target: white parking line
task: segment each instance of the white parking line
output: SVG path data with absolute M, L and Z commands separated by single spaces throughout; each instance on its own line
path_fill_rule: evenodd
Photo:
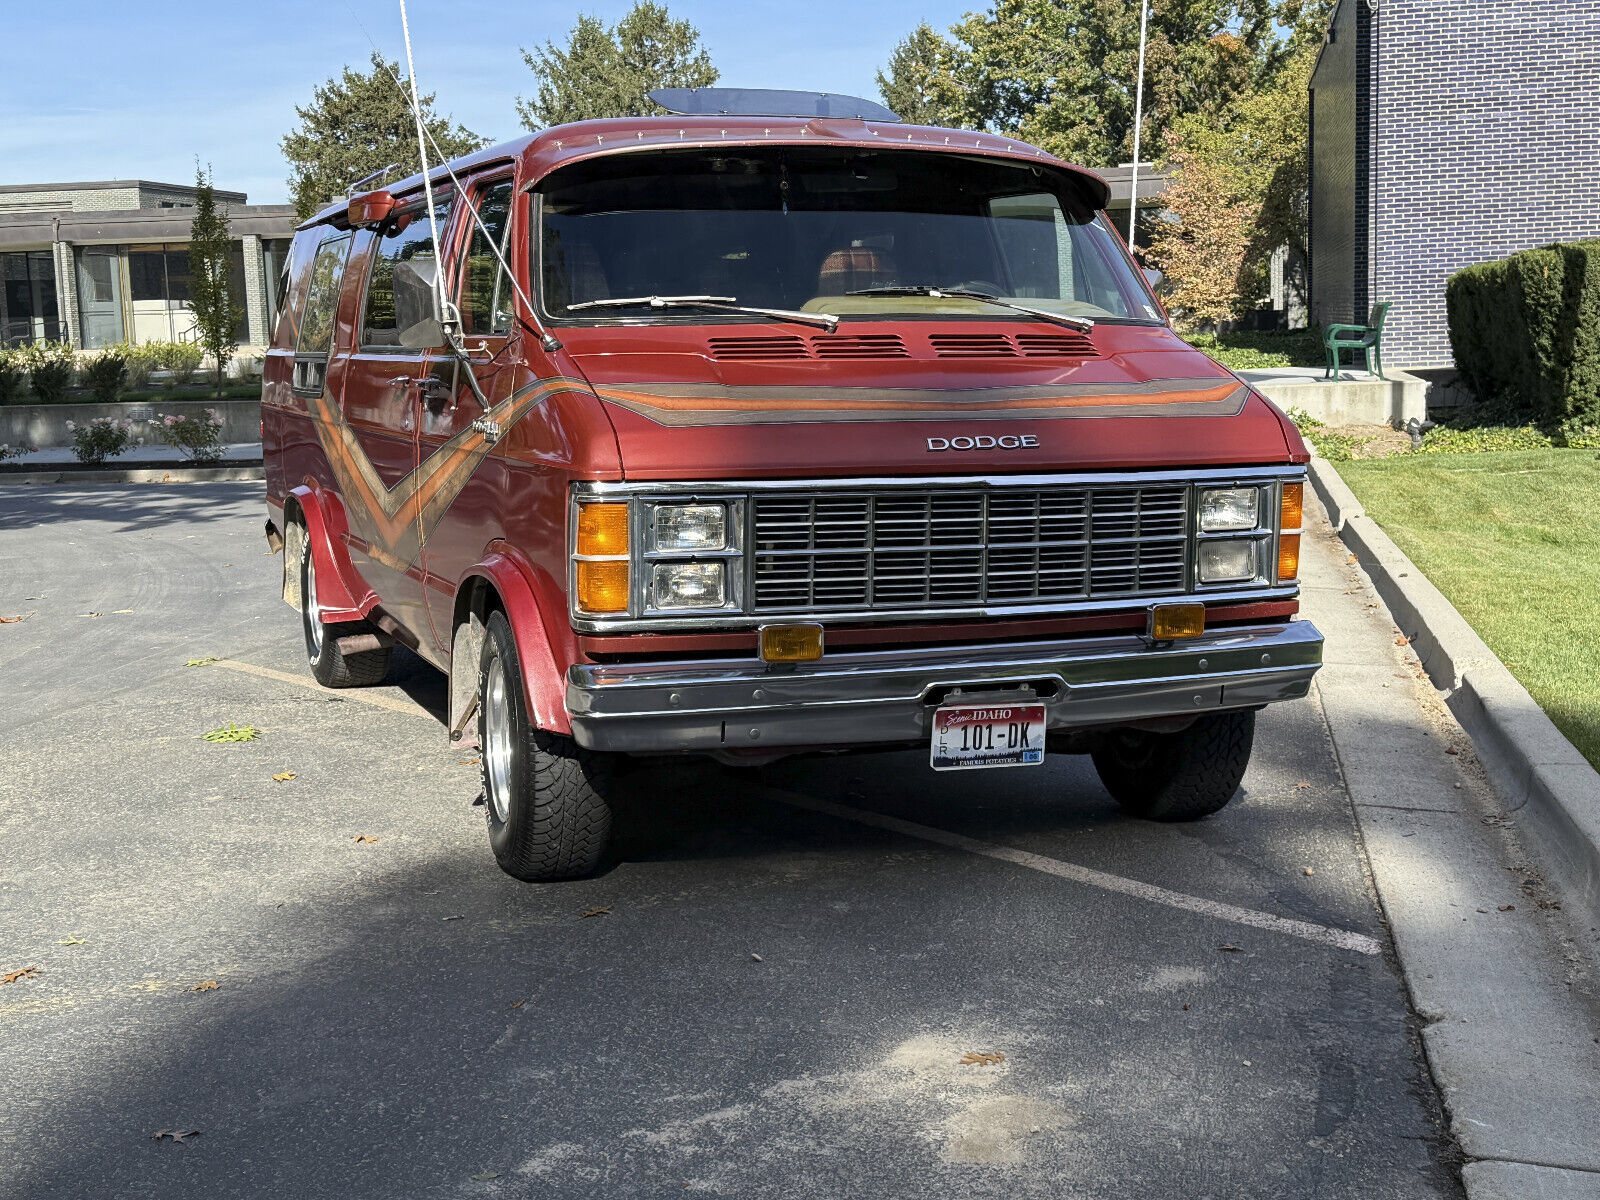
M 762 793 L 789 805 L 872 826 L 1049 874 L 1060 878 L 1225 921 L 1297 937 L 1320 944 L 1369 955 L 1380 955 L 1383 947 L 1377 940 L 1359 933 L 1263 913 L 1189 895 L 1025 851 L 979 841 L 966 836 L 884 815 L 780 790 L 762 788 Z
M 211 665 L 292 684 L 344 700 L 351 700 L 399 713 L 426 718 L 437 723 L 437 718 L 414 702 L 398 700 L 382 694 L 376 694 L 363 689 L 328 689 L 310 678 L 235 660 L 218 659 Z

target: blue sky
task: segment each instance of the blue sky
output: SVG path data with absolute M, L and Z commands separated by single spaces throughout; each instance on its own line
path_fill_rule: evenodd
M 192 181 L 195 157 L 213 164 L 217 186 L 248 192 L 252 203 L 284 202 L 286 169 L 277 145 L 315 85 L 350 63 L 365 63 L 370 47 L 361 25 L 391 58 L 402 58 L 396 0 L 291 0 L 277 3 L 111 0 L 48 4 L 11 0 L 5 4 L 5 101 L 0 126 L 0 184 L 132 178 L 180 182 Z M 898 41 L 922 19 L 942 29 L 987 0 L 668 0 L 669 10 L 697 25 L 727 84 L 834 91 L 875 97 L 874 73 Z M 408 0 L 419 82 L 437 93 L 439 106 L 480 134 L 499 140 L 520 133 L 513 99 L 533 89 L 519 49 L 565 38 L 579 8 L 501 0 Z M 580 7 L 612 23 L 631 6 L 631 0 L 591 0 Z

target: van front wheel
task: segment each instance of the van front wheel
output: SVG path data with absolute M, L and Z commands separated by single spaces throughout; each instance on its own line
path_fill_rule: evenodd
M 479 669 L 479 723 L 480 753 L 490 844 L 498 864 L 510 875 L 528 882 L 547 882 L 588 876 L 602 864 L 610 834 L 613 815 L 608 797 L 616 766 L 609 756 L 584 750 L 571 738 L 537 728 L 528 716 L 521 667 L 508 619 L 498 611 L 490 614 Z
M 1187 728 L 1173 734 L 1121 729 L 1107 735 L 1091 756 L 1102 783 L 1121 807 L 1137 817 L 1166 822 L 1192 821 L 1218 812 L 1232 800 L 1244 776 L 1252 752 L 1255 717 L 1253 709 L 1203 715 Z

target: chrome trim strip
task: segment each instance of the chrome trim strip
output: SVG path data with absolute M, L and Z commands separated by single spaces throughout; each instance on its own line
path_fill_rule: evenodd
M 1153 646 L 1137 635 L 978 647 L 832 652 L 816 663 L 769 666 L 754 659 L 647 662 L 621 665 L 577 664 L 568 671 L 567 704 L 576 740 L 592 749 L 648 752 L 905 742 L 925 738 L 932 711 L 955 688 L 985 693 L 1001 690 L 1044 697 L 1050 730 L 1059 730 L 1244 707 L 1304 696 L 1321 663 L 1323 638 L 1308 621 L 1220 630 L 1191 641 Z

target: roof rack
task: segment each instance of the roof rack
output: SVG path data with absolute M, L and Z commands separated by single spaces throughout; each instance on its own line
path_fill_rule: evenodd
M 647 98 L 676 115 L 704 115 L 843 118 L 899 123 L 900 118 L 884 106 L 862 98 L 818 92 L 762 89 L 708 87 L 704 88 L 661 88 L 650 91 Z

